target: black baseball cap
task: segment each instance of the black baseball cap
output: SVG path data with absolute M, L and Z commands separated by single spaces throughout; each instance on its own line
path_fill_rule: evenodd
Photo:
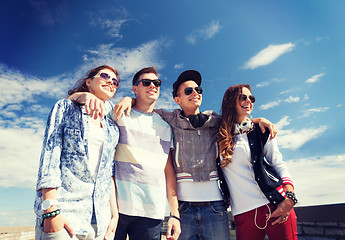
M 184 82 L 191 80 L 194 81 L 199 87 L 201 84 L 201 79 L 202 81 L 201 75 L 198 71 L 194 70 L 187 70 L 183 72 L 182 72 L 174 83 L 173 86 L 173 93 L 172 91 L 173 97 L 176 97 L 177 95 L 177 91 L 180 85 Z

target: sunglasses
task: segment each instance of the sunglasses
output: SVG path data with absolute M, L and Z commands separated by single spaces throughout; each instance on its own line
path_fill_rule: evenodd
M 99 76 L 103 79 L 107 81 L 111 78 L 109 74 L 105 73 L 100 73 Z M 118 87 L 119 85 L 119 83 L 117 79 L 116 78 L 112 78 L 112 82 L 115 87 Z
M 246 101 L 247 99 L 248 97 L 249 99 L 253 104 L 255 101 L 255 97 L 252 95 L 247 96 L 246 94 L 242 94 L 240 95 L 239 96 L 239 100 L 242 101 Z
M 187 96 L 191 94 L 192 94 L 193 90 L 195 90 L 198 94 L 202 94 L 203 92 L 203 91 L 202 87 L 198 86 L 199 87 L 191 88 L 193 87 L 188 87 L 184 89 L 185 96 L 186 94 Z
M 160 87 L 162 82 L 162 80 L 158 79 L 150 80 L 152 79 L 142 79 L 140 80 L 135 83 L 135 86 L 138 86 L 141 81 L 142 83 L 142 85 L 146 87 L 150 86 L 151 84 L 152 83 L 153 83 L 155 87 Z

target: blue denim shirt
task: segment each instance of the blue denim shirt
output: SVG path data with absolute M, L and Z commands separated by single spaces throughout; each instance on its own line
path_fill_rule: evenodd
M 61 212 L 71 224 L 77 234 L 85 235 L 87 231 L 86 229 L 90 224 L 94 209 L 96 217 L 98 233 L 102 233 L 106 231 L 111 217 L 110 203 L 111 181 L 111 176 L 113 176 L 114 156 L 115 149 L 118 142 L 119 132 L 117 125 L 110 119 L 107 118 L 100 120 L 105 134 L 105 139 L 98 174 L 95 179 L 88 167 L 88 147 L 89 117 L 81 107 L 70 100 L 64 99 L 57 102 L 51 111 L 47 121 L 39 167 L 37 184 L 36 188 L 37 192 L 36 198 L 34 206 L 37 217 L 37 223 L 39 227 L 41 223 L 43 211 L 41 210 L 42 196 L 41 189 L 48 188 L 56 188 L 57 192 L 57 198 Z

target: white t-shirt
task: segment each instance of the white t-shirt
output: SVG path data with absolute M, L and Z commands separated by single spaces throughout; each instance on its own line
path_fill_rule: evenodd
M 89 123 L 89 137 L 88 141 L 89 159 L 88 165 L 90 170 L 93 177 L 96 178 L 97 175 L 103 149 L 103 145 L 105 137 L 103 128 L 101 128 L 92 123 Z

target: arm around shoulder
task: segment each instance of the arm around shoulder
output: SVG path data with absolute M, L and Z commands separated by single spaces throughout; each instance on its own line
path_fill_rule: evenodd
M 89 92 L 77 92 L 67 97 L 69 99 L 85 106 L 86 113 L 90 115 L 92 118 L 96 119 L 99 117 L 103 118 L 105 114 L 105 109 L 104 102 L 98 98 L 93 94 Z

